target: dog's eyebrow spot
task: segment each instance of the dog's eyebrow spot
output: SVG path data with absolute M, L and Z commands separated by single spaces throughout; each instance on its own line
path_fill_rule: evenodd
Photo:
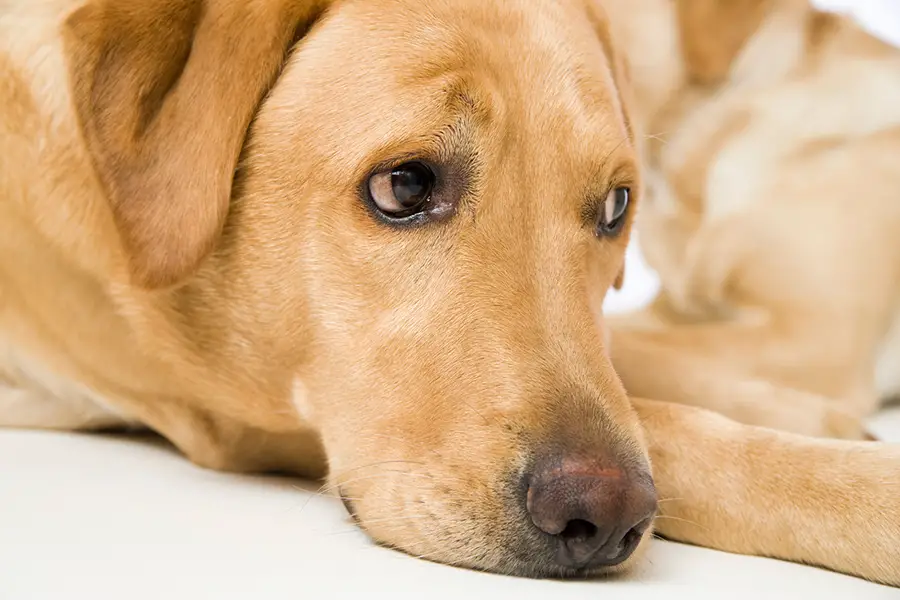
M 499 100 L 491 95 L 490 99 L 486 98 L 484 93 L 472 87 L 461 82 L 455 82 L 445 87 L 443 91 L 446 97 L 445 108 L 452 121 L 469 123 L 478 127 L 486 128 L 502 120 L 503 108 Z
M 444 97 L 444 109 L 452 120 L 467 119 L 480 126 L 486 126 L 502 121 L 506 111 L 504 97 L 489 75 L 475 75 L 465 70 L 443 70 L 422 78 L 421 82 Z
M 456 88 L 449 90 L 449 97 L 448 101 L 451 111 L 463 114 L 479 124 L 487 124 L 494 120 L 494 111 L 491 107 L 491 103 L 484 102 L 483 99 L 474 94 L 469 90 Z

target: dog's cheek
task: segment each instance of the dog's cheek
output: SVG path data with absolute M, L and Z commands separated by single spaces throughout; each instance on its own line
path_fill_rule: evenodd
M 459 561 L 468 545 L 474 544 L 493 552 L 501 552 L 499 540 L 491 541 L 486 533 L 509 521 L 516 490 L 511 482 L 516 481 L 523 462 L 516 442 L 505 436 L 503 427 L 489 428 L 480 416 L 470 422 L 440 425 L 441 417 L 430 421 L 431 428 L 446 427 L 440 440 L 370 424 L 369 428 L 355 436 L 342 435 L 347 429 L 328 437 L 327 444 L 332 469 L 328 486 L 348 499 L 358 524 L 374 541 L 395 547 L 414 555 L 428 554 L 433 559 Z M 331 421 L 331 427 L 340 427 L 337 421 Z

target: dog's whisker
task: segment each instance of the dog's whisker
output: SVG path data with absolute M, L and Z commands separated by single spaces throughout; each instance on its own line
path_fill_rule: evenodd
M 388 459 L 390 460 L 379 461 L 371 463 L 360 465 L 343 470 L 338 474 L 333 475 L 336 479 L 352 472 L 364 469 L 377 467 L 386 464 L 411 464 L 421 466 L 425 466 L 425 464 L 420 461 L 416 461 L 400 459 Z
M 668 519 L 683 522 L 697 527 L 707 531 L 710 529 L 694 521 L 684 518 L 667 515 L 660 514 L 655 517 L 657 519 Z
M 442 555 L 447 555 L 446 551 L 438 550 L 419 554 L 410 554 L 411 557 L 418 560 L 429 560 L 434 557 Z
M 331 487 L 346 485 L 353 482 L 381 476 L 393 476 L 399 474 L 407 477 L 433 479 L 433 478 L 430 474 L 398 469 L 386 469 L 365 475 L 360 475 L 346 479 L 342 479 L 334 483 Z
M 313 499 L 321 497 L 319 493 L 311 493 L 307 498 L 303 504 L 300 507 L 297 512 L 298 515 L 303 513 Z M 294 486 L 298 490 L 306 492 L 306 490 L 302 490 Z
M 384 461 L 345 470 L 328 478 L 332 481 L 332 483 L 324 485 L 318 490 L 318 494 L 333 490 L 338 487 L 361 479 L 356 477 L 345 479 L 345 475 L 367 468 L 375 468 L 382 465 L 389 464 L 407 464 L 424 465 L 424 463 L 411 461 Z M 432 476 L 425 472 L 420 472 L 403 469 L 379 469 L 372 473 L 360 477 L 367 478 L 382 475 L 403 474 L 415 477 L 424 477 L 431 478 Z
M 414 514 L 412 515 L 400 515 L 392 517 L 387 517 L 375 519 L 366 519 L 362 522 L 365 524 L 372 524 L 385 523 L 409 520 L 432 518 L 430 515 L 424 514 L 418 515 Z
M 361 526 L 329 532 L 328 533 L 329 536 L 334 535 L 345 535 L 354 532 L 359 532 L 366 533 L 366 528 L 370 525 L 374 524 L 379 525 L 392 525 L 394 526 L 408 524 L 418 520 L 432 518 L 428 515 L 399 515 L 395 517 L 388 517 L 376 519 L 367 519 L 361 520 Z
M 380 477 L 387 477 L 399 473 L 408 476 L 425 476 L 422 474 L 398 470 L 385 470 L 379 472 L 353 478 L 329 485 L 325 485 L 309 495 L 298 511 L 298 515 L 305 510 L 312 500 L 327 497 L 338 498 L 331 493 L 338 492 L 341 486 L 358 481 L 373 479 Z M 344 497 L 345 500 L 361 501 L 361 498 L 350 498 Z M 300 491 L 308 493 L 308 491 L 296 486 L 291 486 Z
M 367 534 L 363 527 L 355 526 L 354 527 L 332 531 L 324 532 L 328 537 L 335 536 L 352 534 L 353 533 L 358 533 L 363 535 L 367 535 Z
M 463 398 L 457 399 L 463 404 L 469 408 L 484 420 L 485 424 L 489 426 L 493 424 L 490 419 L 487 418 L 487 416 L 473 405 Z
M 338 498 L 332 492 L 339 492 L 340 488 L 355 482 L 368 480 L 397 475 L 404 477 L 423 478 L 431 480 L 436 484 L 455 484 L 464 483 L 463 479 L 451 476 L 447 476 L 436 479 L 432 476 L 427 474 L 407 471 L 403 470 L 385 470 L 367 475 L 355 477 L 322 487 L 310 496 L 301 508 L 301 512 L 314 498 L 327 497 Z M 345 500 L 362 501 L 361 497 L 350 498 L 344 497 Z
M 471 561 L 478 556 L 471 551 L 471 548 L 465 544 L 457 543 L 448 545 L 444 548 L 422 553 L 418 552 L 416 549 L 425 543 L 421 541 L 417 541 L 405 550 L 411 558 L 418 559 L 428 560 L 436 556 L 443 555 L 445 556 L 450 555 L 457 554 L 463 551 L 469 550 L 469 556 L 464 559 L 448 563 L 449 564 L 460 564 L 466 560 Z M 484 553 L 485 548 L 482 548 L 482 553 Z
M 654 134 L 646 134 L 643 138 L 650 140 L 654 140 L 658 141 L 664 145 L 668 145 L 669 141 L 665 137 L 671 132 L 664 132 L 666 133 Z
M 379 440 L 384 440 L 390 442 L 395 442 L 401 445 L 407 444 L 410 440 L 395 436 L 376 432 L 367 435 L 371 438 L 376 438 Z M 442 462 L 442 456 L 438 451 L 433 448 L 418 448 L 417 452 L 422 455 L 435 458 L 438 462 Z M 418 462 L 417 464 L 424 465 L 424 463 Z
M 397 442 L 400 444 L 408 444 L 409 440 L 404 438 L 376 432 L 368 434 L 368 436 L 391 441 Z M 440 454 L 433 448 L 418 448 L 417 451 L 440 457 Z
M 621 146 L 625 144 L 625 138 L 618 143 L 608 152 L 605 155 L 599 162 L 600 165 L 605 165 L 615 153 L 619 150 Z
M 343 486 L 360 481 L 364 481 L 378 478 L 390 477 L 399 474 L 405 477 L 417 477 L 430 479 L 432 477 L 423 473 L 419 473 L 402 470 L 380 470 L 378 472 L 337 481 L 327 486 L 324 486 L 317 491 L 315 495 L 322 496 L 326 496 L 338 490 Z

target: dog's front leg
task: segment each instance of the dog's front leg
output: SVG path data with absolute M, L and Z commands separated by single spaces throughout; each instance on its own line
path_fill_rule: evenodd
M 655 529 L 664 537 L 731 552 L 772 557 L 814 565 L 900 587 L 900 445 L 817 439 L 739 424 L 713 412 L 681 405 L 634 399 L 634 404 L 640 415 L 646 431 L 661 508 Z

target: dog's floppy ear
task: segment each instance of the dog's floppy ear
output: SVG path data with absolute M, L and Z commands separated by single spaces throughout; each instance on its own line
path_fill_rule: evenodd
M 703 85 L 716 83 L 726 77 L 733 63 L 749 38 L 756 32 L 773 6 L 773 0 L 675 0 L 682 50 L 685 59 L 687 76 L 692 82 Z
M 234 172 L 251 119 L 282 66 L 286 53 L 299 32 L 324 9 L 325 0 L 94 0 L 70 14 L 63 29 L 73 103 L 97 173 L 104 186 L 130 262 L 132 277 L 137 284 L 152 288 L 174 284 L 192 272 L 215 245 L 227 214 Z

